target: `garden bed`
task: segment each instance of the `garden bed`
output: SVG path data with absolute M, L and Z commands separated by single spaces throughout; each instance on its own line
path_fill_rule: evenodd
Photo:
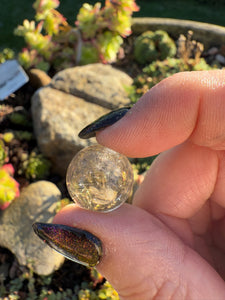
M 20 266 L 13 255 L 6 248 L 0 248 L 0 296 L 4 299 L 78 299 L 78 294 L 80 299 L 106 299 L 99 296 L 99 290 L 103 294 L 107 291 L 110 295 L 108 299 L 118 299 L 118 297 L 110 286 L 104 286 L 105 280 L 98 274 L 86 268 L 67 260 L 60 269 L 49 276 L 45 277 L 33 274 L 32 267 L 28 267 Z M 47 170 L 43 167 L 38 171 L 31 167 L 28 173 L 27 166 L 31 158 L 37 158 L 46 165 L 45 158 L 38 147 L 37 141 L 33 131 L 31 108 L 31 99 L 36 89 L 29 82 L 20 89 L 1 102 L 0 115 L 0 128 L 3 128 L 0 133 L 0 137 L 4 142 L 5 152 L 7 152 L 7 157 L 5 163 L 13 165 L 15 171 L 14 178 L 20 185 L 20 189 L 22 189 L 31 183 L 40 179 L 45 179 L 52 182 L 57 185 L 62 194 L 62 198 L 68 198 L 68 194 L 65 183 L 65 178 L 55 173 L 51 173 L 51 167 Z M 177 61 L 167 59 L 163 58 L 164 65 L 159 76 L 153 75 L 147 69 L 150 63 L 146 62 L 142 64 L 138 63 L 135 59 L 134 50 L 134 46 L 137 36 L 145 30 L 166 29 L 165 25 L 170 26 L 170 33 L 177 40 L 181 32 L 186 36 L 189 28 L 186 22 L 181 22 L 182 25 L 179 30 L 174 31 L 175 26 L 170 22 L 176 23 L 176 29 L 180 22 L 160 20 L 164 25 L 160 26 L 155 20 L 141 20 L 135 19 L 133 27 L 134 34 L 124 41 L 123 48 L 119 53 L 119 59 L 111 65 L 122 70 L 134 79 L 134 84 L 130 93 L 131 97 L 136 99 L 139 97 L 161 79 L 177 72 Z M 224 30 L 222 27 L 219 41 L 217 34 L 214 41 L 211 37 L 212 44 L 206 44 L 206 51 L 201 52 L 201 58 L 204 58 L 209 65 L 220 68 L 223 67 L 222 57 L 224 57 L 225 53 L 224 47 L 225 43 L 225 37 Z M 195 67 L 199 61 L 200 57 L 195 57 L 191 50 L 187 48 L 187 40 L 191 47 L 191 38 L 186 37 L 186 48 L 179 59 L 183 60 L 182 68 Z M 140 173 L 146 170 L 149 166 L 148 160 L 135 160 L 138 171 Z M 155 66 L 154 72 L 158 71 L 161 64 L 157 62 Z M 5 134 L 10 132 L 12 137 L 7 137 Z M 194 33 L 197 37 L 198 29 Z M 219 56 L 222 61 L 217 61 Z M 219 27 L 215 27 L 217 33 Z M 186 24 L 185 30 L 183 25 Z M 149 161 L 153 160 L 149 157 Z

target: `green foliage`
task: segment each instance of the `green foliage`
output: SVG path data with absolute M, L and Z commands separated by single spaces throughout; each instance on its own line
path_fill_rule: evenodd
M 30 49 L 24 48 L 19 54 L 19 55 L 18 59 L 20 63 L 25 69 L 29 69 L 30 68 L 35 67 L 42 70 L 47 72 L 49 70 L 50 66 L 49 62 L 45 61 L 44 58 L 41 57 L 36 49 Z
M 26 70 L 32 67 L 36 67 L 46 71 L 49 69 L 50 65 L 54 65 L 54 61 L 56 56 L 63 64 L 64 60 L 63 56 L 68 47 L 74 47 L 71 45 L 69 45 L 70 38 L 69 37 L 71 28 L 68 24 L 65 19 L 56 9 L 59 5 L 59 1 L 53 0 L 45 0 L 47 1 L 36 0 L 33 5 L 36 12 L 35 17 L 36 23 L 34 20 L 30 21 L 26 20 L 23 21 L 23 25 L 19 25 L 14 32 L 15 34 L 24 38 L 27 48 L 23 49 L 19 56 L 19 61 Z M 71 60 L 71 57 L 67 58 Z
M 29 141 L 33 139 L 34 137 L 33 138 L 33 133 L 29 131 L 15 130 L 14 129 L 13 134 L 15 137 L 16 138 L 21 141 L 24 140 Z
M 24 281 L 21 277 L 17 277 L 19 278 L 16 278 L 10 281 L 10 292 L 13 293 L 18 291 L 22 288 L 23 284 L 23 280 Z
M 114 33 L 109 31 L 105 31 L 105 32 L 97 37 L 97 41 L 99 45 L 100 53 L 101 54 L 104 61 L 107 62 L 112 62 L 116 60 L 116 57 L 121 45 L 122 45 L 123 41 L 122 37 L 117 33 Z
M 20 125 L 26 127 L 30 127 L 32 126 L 31 122 L 28 119 L 27 115 L 25 113 L 15 112 L 14 112 L 9 115 L 9 119 L 12 123 L 16 125 Z
M 77 296 L 75 295 L 74 294 L 73 290 L 69 289 L 67 289 L 64 291 L 57 292 L 49 291 L 45 289 L 42 289 L 40 296 L 39 295 L 38 299 L 43 300 L 77 300 Z
M 196 0 L 196 2 L 198 2 L 204 5 L 211 5 L 216 7 L 221 5 L 223 6 L 225 5 L 224 0 Z
M 56 213 L 57 213 L 63 208 L 67 205 L 71 203 L 71 200 L 68 198 L 65 198 L 61 199 L 60 202 L 59 200 L 57 204 Z
M 158 61 L 154 62 L 148 66 L 143 69 L 143 71 L 144 73 L 154 79 L 154 84 L 155 84 L 162 80 L 162 79 L 170 76 L 178 72 L 183 71 L 187 71 L 189 68 L 190 67 L 186 64 L 185 64 L 183 60 L 174 58 L 169 58 L 163 61 Z
M 186 38 L 183 34 L 178 38 L 178 49 L 176 50 L 175 44 L 164 31 L 159 30 L 155 32 L 148 31 L 139 36 L 135 41 L 135 47 L 134 52 L 136 59 L 139 63 L 146 64 L 148 60 L 153 62 L 145 66 L 140 74 L 136 76 L 132 86 L 126 88 L 132 102 L 134 103 L 151 88 L 165 78 L 179 72 L 190 71 L 210 70 L 212 67 L 206 63 L 205 59 L 200 57 L 204 48 L 202 44 L 192 40 L 193 32 L 189 31 Z M 156 156 L 138 159 L 134 163 L 134 173 L 137 175 L 142 173 L 149 169 L 150 166 Z M 178 58 L 173 57 L 176 53 L 177 51 Z
M 6 62 L 4 61 L 9 60 L 14 59 L 15 55 L 14 51 L 13 50 L 9 48 L 7 48 L 3 49 L 0 53 L 0 64 Z
M 134 165 L 133 163 L 134 170 L 137 174 L 141 174 L 145 172 L 145 171 L 149 169 L 152 163 L 157 156 L 158 155 L 153 156 L 144 158 L 141 158 L 135 159 Z
M 39 180 L 44 179 L 48 176 L 50 172 L 50 168 L 51 164 L 50 161 L 41 154 L 37 154 L 34 150 L 27 159 L 26 157 L 25 159 L 22 163 L 22 167 L 21 168 L 18 172 L 21 174 L 25 174 L 25 177 L 29 180 Z
M 0 167 L 3 166 L 3 165 L 5 162 L 7 155 L 5 148 L 4 142 L 0 140 Z
M 115 300 L 119 300 L 119 298 L 118 294 L 113 288 L 110 284 L 110 283 L 106 281 L 105 283 L 100 290 L 99 289 L 97 296 L 99 297 L 96 299 L 100 299 Z
M 5 132 L 3 135 L 3 139 L 5 143 L 9 143 L 13 140 L 15 136 L 14 136 L 13 132 Z M 1 150 L 1 146 L 0 148 Z M 1 158 L 1 154 L 0 156 Z
M 132 102 L 134 103 L 144 94 L 152 87 L 163 79 L 172 75 L 179 72 L 189 71 L 209 70 L 213 68 L 207 64 L 203 57 L 202 57 L 196 65 L 193 59 L 189 59 L 188 63 L 185 63 L 183 59 L 175 58 L 169 58 L 163 61 L 158 61 L 158 60 L 143 68 L 143 72 L 137 76 L 134 80 L 132 87 L 128 89 L 129 94 Z
M 110 284 L 110 283 L 106 281 L 100 289 L 95 291 L 95 290 L 92 289 L 90 285 L 87 285 L 86 288 L 84 284 L 82 288 L 82 289 L 79 290 L 78 295 L 78 300 L 119 300 L 119 298 L 118 294 L 113 288 Z
M 128 36 L 131 32 L 131 16 L 134 11 L 138 11 L 139 9 L 134 0 L 113 0 L 115 1 L 105 0 L 105 6 L 101 9 L 101 3 L 97 2 L 94 6 L 87 3 L 83 5 L 78 14 L 76 24 L 81 31 L 84 39 L 92 39 L 96 37 L 100 33 L 109 30 L 122 36 Z
M 93 44 L 88 42 L 84 42 L 83 45 L 81 52 L 80 64 L 82 65 L 91 64 L 97 62 L 99 59 L 99 54 L 98 50 Z
M 140 74 L 135 77 L 132 87 L 127 88 L 127 92 L 129 93 L 131 101 L 134 103 L 145 93 L 156 84 L 163 79 L 172 75 L 179 72 L 190 71 L 210 70 L 214 68 L 207 64 L 204 58 L 200 57 L 204 49 L 202 44 L 193 40 L 192 41 L 193 32 L 188 30 L 187 37 L 181 34 L 178 40 L 178 46 L 177 51 L 171 51 L 167 58 L 163 60 L 157 60 L 145 66 Z M 162 31 L 156 31 L 154 34 L 154 41 L 163 41 L 164 39 Z M 170 54 L 177 52 L 177 58 L 170 57 Z M 146 32 L 151 36 L 153 32 Z M 167 50 L 166 50 L 161 57 L 162 59 Z M 141 40 L 143 39 L 143 35 L 141 35 Z
M 174 57 L 176 53 L 176 47 L 175 43 L 169 36 L 166 32 L 161 30 L 158 30 L 154 32 L 150 31 L 147 31 L 142 34 L 136 38 L 134 45 L 134 56 L 137 62 L 141 64 L 151 63 L 152 62 L 156 60 L 163 60 L 169 57 Z
M 25 69 L 36 67 L 46 71 L 52 66 L 55 70 L 59 70 L 79 64 L 85 64 L 97 62 L 114 62 L 118 52 L 123 41 L 123 37 L 128 36 L 131 32 L 131 16 L 133 12 L 139 10 L 134 0 L 116 0 L 112 1 L 106 0 L 103 8 L 99 2 L 94 5 L 84 3 L 77 16 L 76 27 L 71 27 L 66 21 L 63 15 L 59 13 L 56 9 L 59 5 L 59 0 L 36 0 L 33 6 L 35 10 L 35 21 L 24 20 L 23 25 L 19 25 L 13 33 L 24 38 L 27 46 L 19 55 L 19 61 Z
M 74 286 L 74 288 L 57 291 L 53 291 L 51 288 L 52 279 L 52 275 L 46 276 L 34 276 L 33 271 L 31 266 L 29 269 L 24 271 L 20 276 L 10 281 L 8 285 L 8 290 L 4 285 L 4 278 L 0 278 L 0 297 L 4 299 L 21 299 L 19 293 L 22 289 L 24 292 L 24 286 L 26 289 L 26 293 L 23 292 L 23 299 L 34 300 L 94 300 L 119 300 L 119 297 L 117 293 L 107 281 L 98 289 L 93 286 L 92 282 L 83 282 L 79 285 Z

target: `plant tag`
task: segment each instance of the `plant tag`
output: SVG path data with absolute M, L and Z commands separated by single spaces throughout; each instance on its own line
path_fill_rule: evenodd
M 28 76 L 16 60 L 8 60 L 0 65 L 0 100 L 3 100 L 12 93 L 19 89 L 22 86 L 29 80 Z

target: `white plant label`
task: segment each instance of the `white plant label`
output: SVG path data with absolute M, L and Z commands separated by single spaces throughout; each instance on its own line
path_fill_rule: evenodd
M 0 64 L 0 100 L 3 100 L 11 94 L 17 90 L 26 83 L 29 79 L 27 75 L 23 69 L 16 60 L 9 60 L 4 63 Z

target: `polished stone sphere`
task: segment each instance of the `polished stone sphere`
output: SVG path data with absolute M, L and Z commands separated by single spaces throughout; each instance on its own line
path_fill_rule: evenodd
M 132 167 L 127 157 L 101 145 L 93 145 L 82 150 L 75 155 L 70 164 L 67 171 L 66 182 L 69 193 L 74 202 L 83 208 L 94 211 L 106 212 L 111 211 L 117 208 L 126 201 L 131 194 L 133 185 L 133 172 Z

